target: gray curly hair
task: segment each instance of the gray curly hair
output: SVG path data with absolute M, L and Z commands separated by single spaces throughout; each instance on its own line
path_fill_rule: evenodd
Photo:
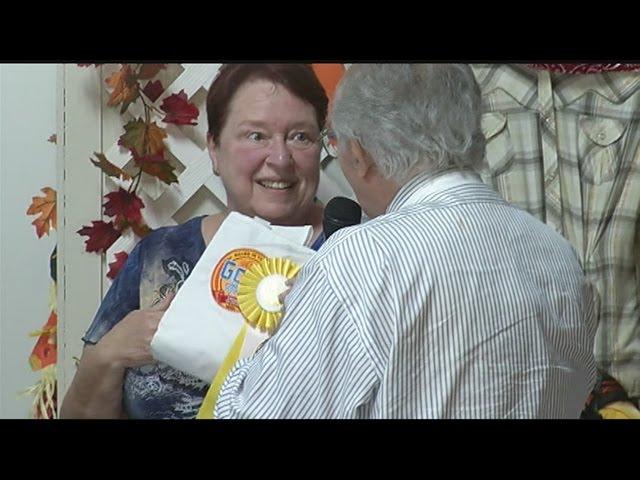
M 480 127 L 481 105 L 480 90 L 470 67 L 462 64 L 353 64 L 345 74 L 337 90 L 331 116 L 331 129 L 340 142 L 351 139 L 358 140 L 362 146 L 373 158 L 383 176 L 403 184 L 417 173 L 425 171 L 438 171 L 456 167 L 473 169 L 479 167 L 484 156 L 485 140 Z

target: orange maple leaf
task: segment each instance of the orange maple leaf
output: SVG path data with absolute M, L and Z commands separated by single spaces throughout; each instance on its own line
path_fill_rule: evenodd
M 155 154 L 163 151 L 165 147 L 163 139 L 167 137 L 167 134 L 164 128 L 160 127 L 154 122 L 147 126 L 146 131 L 147 143 L 147 152 L 150 154 Z
M 123 180 L 131 180 L 132 177 L 127 173 L 115 165 L 108 161 L 105 155 L 101 153 L 95 152 L 94 153 L 98 161 L 90 158 L 90 160 L 93 164 L 99 168 L 107 175 L 111 177 L 117 178 L 121 178 Z
M 114 73 L 104 81 L 109 87 L 114 88 L 107 103 L 108 106 L 116 106 L 122 103 L 121 113 L 127 108 L 129 104 L 135 100 L 139 96 L 138 86 L 138 82 L 131 68 L 127 63 L 118 71 Z
M 40 190 L 45 193 L 45 197 L 32 197 L 32 202 L 27 211 L 27 215 L 34 215 L 38 214 L 41 215 L 31 223 L 36 227 L 36 232 L 39 239 L 45 234 L 49 234 L 49 230 L 57 228 L 56 197 L 56 191 L 49 187 L 45 187 Z
M 57 340 L 56 336 L 57 326 L 57 313 L 52 311 L 45 325 L 41 330 L 31 333 L 30 336 L 37 336 L 39 337 L 33 349 L 29 358 L 29 362 L 32 370 L 36 371 L 56 363 L 57 359 Z

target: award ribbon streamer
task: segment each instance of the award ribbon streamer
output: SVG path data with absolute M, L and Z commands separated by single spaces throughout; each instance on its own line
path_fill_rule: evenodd
M 220 390 L 224 381 L 234 364 L 238 361 L 244 342 L 247 330 L 247 326 L 244 322 L 240 331 L 233 343 L 229 352 L 218 370 L 195 419 L 213 419 L 215 406 L 219 395 Z
M 215 406 L 223 383 L 234 364 L 239 360 L 247 331 L 247 324 L 254 328 L 271 335 L 276 329 L 282 316 L 282 305 L 279 300 L 278 295 L 287 289 L 286 280 L 291 279 L 298 273 L 300 266 L 290 260 L 283 258 L 267 258 L 254 264 L 244 273 L 239 282 L 237 298 L 239 307 L 245 321 L 229 352 L 217 372 L 195 419 L 213 419 Z

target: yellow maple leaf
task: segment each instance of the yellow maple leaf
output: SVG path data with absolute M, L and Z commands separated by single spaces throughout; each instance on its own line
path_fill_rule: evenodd
M 49 234 L 49 230 L 57 228 L 56 197 L 56 191 L 49 187 L 45 187 L 40 190 L 45 194 L 45 197 L 32 196 L 32 202 L 27 211 L 27 215 L 34 215 L 39 214 L 39 217 L 35 219 L 32 223 L 36 228 L 36 232 L 39 239 L 45 234 Z
M 139 94 L 138 89 L 138 83 L 130 66 L 126 64 L 118 71 L 114 73 L 104 81 L 109 87 L 114 88 L 107 103 L 108 106 L 115 106 L 121 103 L 123 104 L 123 110 L 125 110 L 128 105 L 136 99 Z
M 163 151 L 165 147 L 163 139 L 167 137 L 166 131 L 154 122 L 147 126 L 146 130 L 147 142 L 147 152 L 150 154 L 155 154 L 159 153 Z

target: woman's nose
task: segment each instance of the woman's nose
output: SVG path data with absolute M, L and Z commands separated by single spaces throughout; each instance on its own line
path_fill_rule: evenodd
M 274 139 L 271 150 L 267 159 L 267 163 L 271 164 L 275 166 L 285 167 L 290 165 L 293 161 L 292 153 L 287 144 L 283 139 Z

